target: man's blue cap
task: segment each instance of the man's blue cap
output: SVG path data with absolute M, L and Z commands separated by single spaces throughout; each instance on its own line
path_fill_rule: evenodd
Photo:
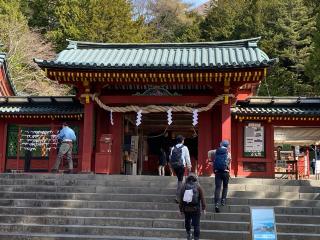
M 225 147 L 227 148 L 229 145 L 229 141 L 227 140 L 223 140 L 222 142 L 221 140 L 220 146 Z

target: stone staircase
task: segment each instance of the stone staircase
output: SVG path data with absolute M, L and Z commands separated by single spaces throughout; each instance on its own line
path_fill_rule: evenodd
M 179 216 L 177 204 L 173 202 L 176 183 L 175 177 L 142 176 L 72 175 L 46 174 L 1 174 L 0 179 L 0 239 L 46 240 L 59 239 L 82 239 L 91 240 L 96 239 L 157 240 L 185 239 L 184 220 Z M 201 183 L 205 190 L 208 207 L 208 212 L 206 216 L 202 216 L 201 227 L 201 239 L 208 239 L 245 240 L 250 239 L 249 228 L 250 214 L 250 206 L 275 206 L 278 235 L 278 240 L 320 240 L 320 181 L 259 179 L 233 178 L 229 186 L 228 205 L 222 208 L 222 212 L 217 214 L 213 212 L 212 198 L 213 192 L 213 178 L 200 178 Z

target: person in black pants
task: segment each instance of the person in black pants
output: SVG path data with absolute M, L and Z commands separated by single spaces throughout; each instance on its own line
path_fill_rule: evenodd
M 191 163 L 189 151 L 187 146 L 184 146 L 184 137 L 180 135 L 178 135 L 176 139 L 177 143 L 173 148 L 172 146 L 171 152 L 169 156 L 170 164 L 171 167 L 174 171 L 177 177 L 178 182 L 177 183 L 176 197 L 175 199 L 176 203 L 179 203 L 179 198 L 181 191 L 182 184 L 185 170 L 186 166 L 188 169 L 190 173 L 191 169 Z
M 229 174 L 230 170 L 231 156 L 229 148 L 229 143 L 226 139 L 220 143 L 220 148 L 208 152 L 208 156 L 212 161 L 214 166 L 215 180 L 214 202 L 215 204 L 215 212 L 219 213 L 220 211 L 219 206 L 219 202 L 223 207 L 226 203 L 226 201 L 228 189 L 228 185 L 230 176 Z M 221 187 L 223 184 L 222 197 L 221 199 L 220 197 L 221 191 Z M 215 164 L 218 162 L 223 162 L 223 164 Z
M 193 173 L 189 173 L 185 183 L 182 187 L 180 197 L 179 206 L 181 214 L 184 214 L 185 218 L 185 227 L 187 235 L 187 240 L 192 240 L 191 228 L 191 224 L 194 228 L 194 239 L 196 240 L 200 239 L 200 224 L 201 210 L 206 215 L 206 204 L 203 190 L 199 183 L 197 176 Z M 185 194 L 187 189 L 192 190 L 192 196 L 189 196 L 192 198 L 191 202 L 187 203 L 185 198 Z

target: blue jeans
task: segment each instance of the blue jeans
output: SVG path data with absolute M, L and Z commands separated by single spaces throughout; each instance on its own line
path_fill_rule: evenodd
M 222 199 L 226 199 L 227 195 L 229 178 L 229 172 L 219 172 L 215 173 L 215 185 L 214 200 L 216 205 L 220 202 L 220 198 L 221 188 L 222 183 L 223 183 L 222 198 Z
M 190 232 L 191 230 L 191 224 L 194 228 L 194 235 L 195 239 L 199 239 L 200 235 L 200 218 L 201 214 L 198 212 L 194 212 L 196 213 L 185 213 L 185 228 L 187 232 Z

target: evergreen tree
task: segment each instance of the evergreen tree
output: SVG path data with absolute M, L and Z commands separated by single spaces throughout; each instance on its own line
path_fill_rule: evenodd
M 313 37 L 313 46 L 311 54 L 306 67 L 306 73 L 309 77 L 310 78 L 315 90 L 317 96 L 318 94 L 319 96 L 320 86 L 320 2 L 315 0 L 309 0 L 308 3 L 312 6 L 317 17 L 316 18 L 316 30 Z
M 28 24 L 31 28 L 40 29 L 43 34 L 51 30 L 55 27 L 57 20 L 55 17 L 54 12 L 57 2 L 56 0 L 30 0 L 26 1 L 21 1 L 21 10 L 27 18 L 28 20 Z
M 280 95 L 306 95 L 308 96 L 316 94 L 310 80 L 306 75 L 305 66 L 311 50 L 312 34 L 315 29 L 315 20 L 311 9 L 306 6 L 302 0 L 287 0 L 283 2 L 283 9 L 282 13 L 275 23 L 274 34 L 270 36 L 270 41 L 275 45 L 273 52 L 280 59 L 279 66 L 272 73 L 267 82 L 270 86 L 271 89 L 277 89 L 278 84 L 288 86 L 281 89 L 287 89 Z M 261 89 L 260 94 L 266 95 L 267 93 L 266 89 L 267 85 L 263 85 Z M 269 41 L 269 38 L 264 40 Z
M 58 51 L 63 50 L 66 46 L 66 39 L 101 42 L 138 42 L 147 40 L 147 32 L 142 19 L 138 18 L 133 18 L 132 6 L 130 2 L 126 0 L 58 0 L 54 1 L 50 0 L 31 0 L 28 6 L 29 8 L 40 9 L 45 7 L 44 12 L 40 13 L 35 10 L 24 11 L 29 15 L 29 24 L 33 27 L 44 29 L 48 37 L 55 45 Z
M 305 65 L 310 51 L 311 37 L 314 30 L 315 21 L 311 9 L 305 5 L 303 0 L 271 0 L 267 1 L 261 0 L 241 0 L 237 1 L 229 0 L 219 0 L 217 4 L 210 9 L 206 18 L 201 24 L 201 29 L 202 37 L 206 40 L 229 40 L 262 36 L 261 47 L 269 56 L 279 58 L 279 63 L 273 70 L 267 81 L 264 81 L 259 89 L 259 94 L 264 95 L 312 95 L 314 93 L 309 80 L 305 73 Z

